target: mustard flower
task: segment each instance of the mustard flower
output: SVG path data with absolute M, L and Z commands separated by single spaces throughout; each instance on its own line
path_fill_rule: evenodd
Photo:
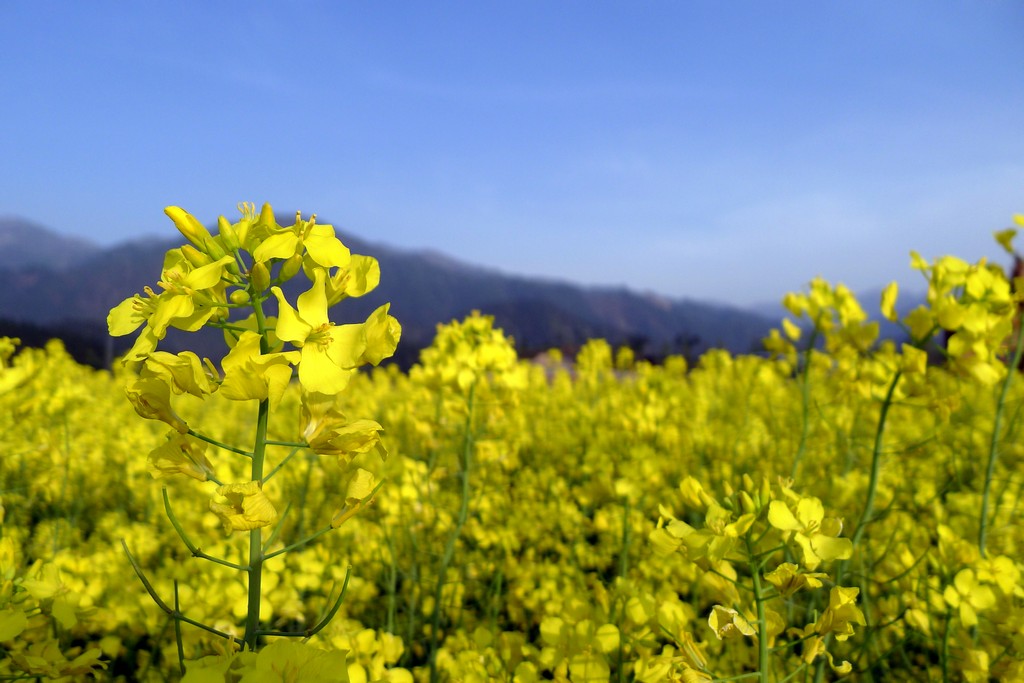
M 349 421 L 335 405 L 335 397 L 329 395 L 303 392 L 301 414 L 303 438 L 314 452 L 323 455 L 337 455 L 341 464 L 346 464 L 354 455 L 375 450 L 385 459 L 388 454 L 381 443 L 380 434 L 383 430 L 382 426 L 373 420 L 363 419 Z
M 201 361 L 197 355 L 189 350 L 176 354 L 154 350 L 145 361 L 145 371 L 147 375 L 157 377 L 168 384 L 173 393 L 178 394 L 187 393 L 200 398 L 213 392 L 211 380 L 218 377 L 216 370 L 208 359 Z
M 805 497 L 798 500 L 795 514 L 783 500 L 772 500 L 769 506 L 768 521 L 773 527 L 788 532 L 801 548 L 804 566 L 811 570 L 816 569 L 822 561 L 851 558 L 853 549 L 852 543 L 849 539 L 837 538 L 842 528 L 841 521 L 835 518 L 825 518 L 822 503 L 818 498 Z
M 247 331 L 242 333 L 234 346 L 225 357 L 222 362 L 225 374 L 219 390 L 220 394 L 232 400 L 269 399 L 272 410 L 277 406 L 292 376 L 291 365 L 299 360 L 299 353 L 295 351 L 264 354 L 260 353 L 261 335 Z
M 982 649 L 971 648 L 964 651 L 960 669 L 965 681 L 969 683 L 988 683 L 988 681 L 993 680 L 990 674 L 990 665 L 991 661 L 988 652 Z M 1018 679 L 1000 679 L 1003 680 L 1020 680 Z
M 880 306 L 883 316 L 890 321 L 895 322 L 898 318 L 898 314 L 895 308 L 898 292 L 898 283 L 894 281 L 888 284 L 881 294 L 881 302 Z
M 188 672 L 183 681 L 208 681 L 239 680 L 251 683 L 343 683 L 349 682 L 348 654 L 345 650 L 327 651 L 305 642 L 297 642 L 284 639 L 274 641 L 256 652 L 246 652 L 207 656 L 197 660 L 188 662 Z
M 687 506 L 696 510 L 706 510 L 709 505 L 716 503 L 715 499 L 708 493 L 700 482 L 692 476 L 687 475 L 679 484 L 679 490 L 682 495 L 683 501 Z
M 978 622 L 977 613 L 993 607 L 996 603 L 996 597 L 991 588 L 978 582 L 978 578 L 973 569 L 967 568 L 957 573 L 952 585 L 947 585 L 943 593 L 943 597 L 949 606 L 958 610 L 961 622 L 966 628 L 976 626 Z
M 23 632 L 28 626 L 28 620 L 24 611 L 20 609 L 7 608 L 0 611 L 0 642 L 12 640 Z
M 189 428 L 186 422 L 175 413 L 170 403 L 170 397 L 171 389 L 167 382 L 158 377 L 141 377 L 128 383 L 125 390 L 128 398 L 137 413 L 144 418 L 162 421 L 169 425 L 182 434 L 188 433 Z
M 686 556 L 693 561 L 706 560 L 712 563 L 722 562 L 738 545 L 739 540 L 747 531 L 756 519 L 755 514 L 744 514 L 734 521 L 730 512 L 713 501 L 708 508 L 705 519 L 705 528 L 697 529 L 683 521 L 674 518 L 666 508 L 659 506 L 661 518 L 656 529 L 648 536 L 656 552 L 667 554 L 684 548 Z
M 810 664 L 819 656 L 825 655 L 830 667 L 837 673 L 841 675 L 849 674 L 852 670 L 852 663 L 843 660 L 840 664 L 836 664 L 832 654 L 826 650 L 825 638 L 817 635 L 809 635 L 814 632 L 815 625 L 810 625 L 803 634 L 805 638 L 803 646 L 803 653 L 802 658 L 805 663 Z M 799 636 L 802 632 L 797 628 L 796 632 Z
M 745 636 L 752 636 L 756 635 L 756 630 L 747 619 L 734 609 L 715 604 L 708 619 L 709 625 L 715 633 L 716 637 L 721 640 L 732 637 Z
M 19 338 L 0 337 L 0 395 L 9 392 L 26 382 L 32 376 L 33 368 L 30 363 L 22 363 L 15 365 L 9 361 L 14 354 L 16 346 L 22 342 Z
M 222 280 L 226 267 L 234 262 L 230 255 L 197 268 L 193 266 L 180 248 L 167 252 L 159 285 L 165 290 L 158 294 L 148 287 L 144 288 L 146 298 L 136 294 L 124 300 L 110 311 L 107 317 L 108 331 L 113 336 L 122 336 L 133 332 L 145 322 L 145 328 L 126 357 L 129 361 L 142 360 L 154 350 L 158 341 L 163 339 L 169 326 L 188 331 L 196 331 L 205 325 L 221 308 L 226 284 Z
M 828 578 L 828 574 L 815 572 L 809 573 L 800 572 L 798 565 L 786 562 L 781 564 L 772 571 L 764 574 L 765 580 L 775 587 L 782 597 L 789 597 L 802 588 L 817 588 L 822 586 L 822 580 Z
M 10 658 L 22 672 L 38 677 L 54 679 L 91 674 L 95 676 L 97 668 L 106 668 L 106 662 L 99 660 L 103 655 L 101 648 L 90 648 L 70 661 L 61 651 L 58 641 L 51 639 L 33 643 L 23 650 L 11 653 Z
M 277 520 L 277 513 L 272 503 L 263 491 L 261 482 L 257 481 L 219 485 L 216 490 L 217 495 L 225 500 L 212 500 L 209 507 L 222 521 L 226 531 L 239 530 L 250 530 L 269 526 Z
M 902 361 L 901 366 L 904 373 L 908 375 L 919 375 L 924 374 L 927 370 L 927 352 L 914 346 L 907 344 L 902 344 L 901 348 L 902 354 Z
M 301 220 L 301 214 L 297 213 L 294 225 L 274 231 L 253 251 L 253 258 L 258 262 L 266 262 L 272 259 L 288 259 L 293 256 L 302 254 L 303 248 L 311 263 L 322 268 L 343 267 L 348 266 L 351 256 L 349 249 L 336 237 L 333 226 L 326 224 L 316 224 L 316 215 L 312 215 L 309 221 Z
M 863 613 L 856 604 L 859 588 L 836 586 L 830 590 L 829 605 L 816 623 L 816 630 L 819 635 L 833 634 L 836 640 L 844 641 L 854 634 L 853 624 L 864 626 L 866 622 Z
M 332 528 L 336 528 L 355 515 L 368 505 L 380 482 L 374 474 L 362 468 L 358 468 L 350 477 L 346 487 L 344 506 L 333 516 L 331 524 Z
M 338 268 L 326 281 L 326 292 L 328 299 L 328 305 L 332 306 L 345 298 L 362 296 L 376 288 L 380 280 L 380 268 L 377 259 L 368 256 L 353 254 L 346 266 Z
M 200 481 L 206 481 L 213 472 L 213 468 L 205 454 L 207 444 L 197 439 L 175 432 L 171 432 L 164 444 L 155 449 L 149 454 L 148 459 L 151 474 L 155 478 L 161 478 L 177 474 L 181 474 Z
M 1015 250 L 1013 246 L 1013 241 L 1017 233 L 1017 229 L 1013 228 L 1008 228 L 1001 231 L 997 231 L 993 233 L 994 238 L 1007 253 L 1011 255 L 1015 255 Z M 1015 216 L 1015 221 L 1016 219 L 1020 216 Z
M 314 274 L 314 283 L 310 289 L 298 296 L 298 310 L 290 306 L 279 286 L 271 289 L 280 304 L 276 330 L 277 337 L 300 348 L 299 381 L 306 391 L 333 394 L 343 391 L 358 366 L 367 363 L 376 364 L 393 353 L 399 339 L 401 329 L 397 321 L 387 313 L 387 304 L 374 311 L 363 324 L 334 325 L 327 316 L 328 303 L 325 291 L 325 272 L 318 268 Z
M 980 558 L 977 562 L 977 577 L 979 581 L 995 584 L 1004 595 L 1009 596 L 1024 597 L 1024 586 L 1020 585 L 1021 571 L 1011 558 L 1004 556 L 997 556 L 986 558 Z

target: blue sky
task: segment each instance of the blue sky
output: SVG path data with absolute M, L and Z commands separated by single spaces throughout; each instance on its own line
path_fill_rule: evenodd
M 176 203 L 210 224 L 220 213 L 234 218 L 237 201 L 271 202 L 279 212 L 308 211 L 370 241 L 410 248 L 432 248 L 466 261 L 511 272 L 744 305 L 776 300 L 818 275 L 865 290 L 895 279 L 917 286 L 907 253 L 1000 257 L 990 236 L 1024 208 L 1024 4 L 1017 2 L 525 2 L 24 2 L 0 3 L 0 90 L 4 97 L 0 143 L 0 211 L 107 244 L 135 237 L 176 235 L 162 207 Z

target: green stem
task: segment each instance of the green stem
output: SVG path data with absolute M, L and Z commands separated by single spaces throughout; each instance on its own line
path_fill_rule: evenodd
M 750 567 L 753 583 L 753 588 L 758 624 L 758 659 L 759 679 L 760 683 L 769 683 L 770 668 L 766 613 L 764 604 L 766 600 L 762 592 L 761 578 L 760 574 L 761 564 L 753 559 L 752 547 L 748 536 L 746 541 L 748 554 L 751 558 Z
M 264 553 L 266 553 L 267 549 L 272 546 L 280 534 L 291 508 L 291 502 L 289 501 L 284 510 L 280 515 L 276 524 L 269 537 L 264 541 L 263 548 Z M 264 563 L 268 558 L 265 554 L 264 559 Z
M 257 643 L 261 598 L 262 573 L 264 558 L 262 543 L 262 528 L 256 528 L 249 531 L 249 572 L 247 610 L 244 640 L 246 647 L 249 651 L 255 651 Z M 255 445 L 252 459 L 251 480 L 262 482 L 265 451 L 265 443 L 269 414 L 269 400 L 263 400 L 259 402 Z
M 141 567 L 130 551 L 125 540 L 121 539 L 122 547 L 137 576 L 150 596 L 159 608 L 173 619 L 192 625 L 225 639 L 243 644 L 242 640 L 186 616 L 176 609 L 172 609 L 159 597 L 151 583 L 145 575 Z
M 249 651 L 255 651 L 257 647 L 261 601 L 262 574 L 264 558 L 261 527 L 250 530 L 249 540 L 248 583 L 247 610 L 245 623 L 244 644 Z M 251 466 L 251 480 L 262 484 L 269 415 L 269 398 L 259 402 L 255 435 Z M 269 353 L 269 344 L 265 318 L 260 299 L 254 296 L 252 303 L 260 337 L 260 349 L 262 354 Z
M 949 649 L 949 639 L 952 622 L 952 612 L 947 610 L 946 615 L 946 621 L 943 632 L 941 647 L 941 661 L 942 679 L 943 683 L 949 683 L 950 679 L 949 670 L 949 660 L 950 656 Z
M 618 576 L 624 580 L 628 570 L 629 552 L 632 539 L 631 528 L 629 521 L 630 509 L 630 503 L 627 497 L 624 500 L 623 523 L 623 531 L 621 541 L 621 551 L 619 560 Z
M 264 482 L 268 481 L 276 475 L 278 471 L 282 469 L 299 450 L 300 447 L 296 447 L 291 450 L 287 456 L 264 477 Z M 282 445 L 284 444 L 267 441 L 265 445 Z
M 300 541 L 291 544 L 285 547 L 264 555 L 263 560 L 266 561 L 306 545 L 334 529 L 331 527 L 327 527 L 314 533 L 308 537 Z
M 204 552 L 189 539 L 180 523 L 174 514 L 169 501 L 169 497 L 165 486 L 162 490 L 165 512 L 173 527 L 183 542 L 194 557 L 205 559 L 209 561 L 241 571 L 248 571 L 248 567 L 236 564 L 210 555 Z
M 295 448 L 295 449 L 306 448 L 308 444 L 303 443 L 288 441 L 268 440 L 264 443 L 271 446 L 279 446 Z
M 252 458 L 252 454 L 248 451 L 229 445 L 206 436 L 200 433 L 196 432 L 190 428 L 188 432 L 188 435 L 200 440 L 228 451 L 248 457 Z
M 397 590 L 398 570 L 396 552 L 392 538 L 385 527 L 384 532 L 384 539 L 389 552 L 390 560 L 386 567 L 387 571 L 386 586 L 387 604 L 385 624 L 384 630 L 388 633 L 396 634 L 395 625 L 397 609 Z
M 351 567 L 348 567 L 341 591 L 338 597 L 327 614 L 312 628 L 305 631 L 280 631 L 274 630 L 258 631 L 258 636 L 302 637 L 307 640 L 317 634 L 331 622 L 340 608 L 346 594 L 351 572 Z
M 852 539 L 852 544 L 856 548 L 872 518 L 880 471 L 883 439 L 888 413 L 891 407 L 896 388 L 902 376 L 902 369 L 896 371 L 883 401 L 875 436 L 869 482 L 865 507 L 859 520 Z
M 186 670 L 182 636 L 181 631 L 181 623 L 179 619 L 174 619 L 174 625 L 179 666 L 179 672 L 181 676 L 185 676 Z M 176 613 L 180 613 L 179 590 L 179 585 L 176 578 L 174 581 L 174 608 Z
M 801 462 L 805 453 L 809 430 L 809 407 L 810 403 L 809 380 L 811 360 L 811 353 L 815 346 L 820 330 L 816 324 L 809 339 L 807 350 L 805 350 L 804 357 L 803 375 L 801 385 L 802 408 L 801 417 L 802 422 L 800 439 L 793 463 L 791 474 L 791 478 L 796 480 Z
M 990 443 L 988 461 L 986 469 L 980 516 L 978 544 L 981 556 L 986 558 L 986 547 L 988 530 L 991 487 L 997 460 L 1002 418 L 1010 385 L 1020 363 L 1024 346 L 1024 330 L 1017 332 L 1017 339 L 1012 361 L 1008 368 L 1001 388 L 994 419 L 994 423 Z
M 869 524 L 872 520 L 880 470 L 884 432 L 889 411 L 891 407 L 896 388 L 902 376 L 902 369 L 897 369 L 890 383 L 883 401 L 876 429 L 872 455 L 872 461 L 865 506 L 853 535 L 851 542 L 855 551 Z M 844 560 L 839 563 L 836 572 L 836 585 L 843 585 L 847 568 L 850 560 Z M 817 683 L 823 680 L 825 664 L 823 657 L 817 663 L 814 680 Z M 861 582 L 861 593 L 866 595 L 867 589 L 867 582 Z M 832 638 L 832 634 L 828 634 L 825 639 L 826 649 Z

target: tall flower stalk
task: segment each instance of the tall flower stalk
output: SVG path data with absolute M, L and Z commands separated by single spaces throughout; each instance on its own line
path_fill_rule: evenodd
M 361 365 L 375 365 L 393 354 L 402 330 L 385 303 L 361 323 L 337 325 L 328 318 L 329 306 L 371 291 L 379 281 L 379 266 L 373 258 L 351 254 L 330 226 L 297 215 L 293 225 L 279 226 L 268 203 L 257 215 L 254 205 L 240 205 L 242 218 L 234 224 L 220 217 L 217 237 L 182 208 L 169 207 L 166 212 L 188 243 L 167 252 L 156 289 L 148 287 L 112 309 L 107 319 L 110 335 L 121 336 L 143 329 L 122 361 L 137 371 L 127 380 L 126 393 L 139 416 L 164 422 L 171 428 L 165 442 L 150 453 L 149 461 L 154 477 L 182 476 L 217 485 L 208 507 L 223 523 L 225 533 L 248 532 L 247 564 L 239 565 L 201 552 L 174 514 L 165 489 L 165 508 L 178 535 L 195 557 L 238 570 L 246 576 L 247 594 L 243 637 L 234 639 L 245 651 L 257 651 L 264 635 L 309 637 L 323 628 L 340 606 L 340 594 L 323 621 L 302 632 L 279 632 L 260 624 L 263 575 L 267 559 L 299 549 L 364 509 L 381 485 L 370 471 L 353 466 L 355 456 L 372 451 L 387 455 L 380 441 L 381 426 L 371 419 L 350 419 L 338 408 L 338 398 Z M 284 521 L 265 484 L 289 458 L 266 473 L 270 446 L 308 449 L 321 456 L 334 456 L 347 482 L 336 513 L 314 532 L 268 554 L 263 529 L 272 529 L 271 542 L 277 539 Z M 183 393 L 205 400 L 215 397 L 256 403 L 252 449 L 223 442 L 181 418 L 173 405 Z M 175 354 L 157 349 L 170 327 L 191 332 L 210 327 L 222 330 L 228 349 L 217 364 L 188 350 Z M 293 441 L 268 440 L 268 429 L 295 374 L 301 398 L 300 426 Z M 187 617 L 175 598 L 173 609 L 159 597 L 126 544 L 125 549 L 138 577 L 159 606 L 174 619 L 227 638 L 232 636 Z M 241 457 L 249 460 L 249 482 L 224 482 L 217 476 L 217 457 Z M 281 285 L 303 272 L 310 284 L 292 307 Z M 267 302 L 277 303 L 277 316 L 265 312 Z M 211 445 L 220 453 L 207 456 Z

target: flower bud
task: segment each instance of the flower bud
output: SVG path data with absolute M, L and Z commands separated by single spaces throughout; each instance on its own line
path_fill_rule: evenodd
M 264 227 L 264 229 L 269 230 L 278 228 L 271 204 L 265 202 L 261 208 L 260 214 L 257 222 Z
M 198 268 L 209 264 L 213 261 L 207 255 L 201 252 L 189 244 L 180 247 L 180 251 L 193 267 Z
M 755 487 L 753 480 L 748 473 L 744 473 L 741 478 L 742 488 L 747 491 L 752 491 Z
M 172 220 L 179 231 L 185 238 L 199 249 L 205 251 L 207 242 L 212 241 L 212 236 L 206 228 L 196 219 L 189 213 L 177 206 L 165 207 L 165 214 Z
M 236 230 L 223 215 L 218 218 L 218 228 L 222 243 L 227 250 L 232 251 L 238 250 L 241 246 L 239 240 Z
M 245 290 L 238 289 L 232 292 L 229 298 L 231 303 L 238 305 L 247 304 L 250 300 L 250 294 Z
M 249 276 L 254 288 L 256 292 L 261 292 L 270 287 L 270 274 L 265 262 L 260 261 L 255 263 L 251 269 Z
M 301 254 L 296 253 L 284 261 L 281 267 L 280 274 L 280 280 L 285 281 L 290 279 L 296 275 L 302 267 L 303 259 Z
M 173 206 L 165 208 L 165 214 L 170 217 L 181 234 L 193 245 L 202 252 L 207 254 L 214 260 L 220 259 L 227 253 L 224 249 L 201 223 L 189 213 L 179 207 Z

